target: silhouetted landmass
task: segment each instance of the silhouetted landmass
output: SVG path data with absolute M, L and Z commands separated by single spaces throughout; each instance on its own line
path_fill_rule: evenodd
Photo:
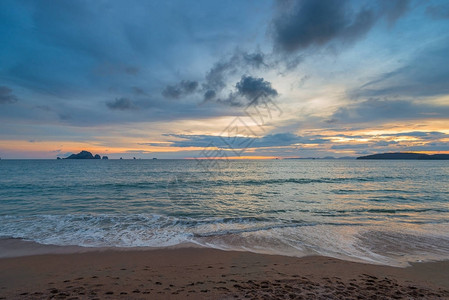
M 376 154 L 358 157 L 357 159 L 394 159 L 415 160 L 449 160 L 449 154 L 437 154 L 431 155 L 419 153 L 403 153 L 399 152 L 397 153 L 388 153 Z
M 282 159 L 287 159 L 304 160 L 320 160 L 341 159 L 356 159 L 356 157 L 344 156 L 346 157 L 336 157 L 338 158 L 331 156 L 327 156 L 325 157 L 296 157 L 284 158 Z
M 85 151 L 84 150 L 77 154 L 73 154 L 66 158 L 64 159 L 99 159 L 101 158 L 97 153 L 94 157 L 91 152 Z
M 108 158 L 108 156 L 103 156 L 102 158 L 103 160 L 107 160 Z

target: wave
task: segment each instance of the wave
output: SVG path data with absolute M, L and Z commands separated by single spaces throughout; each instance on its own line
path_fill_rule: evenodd
M 209 184 L 219 186 L 230 184 L 235 185 L 257 185 L 284 184 L 288 183 L 301 184 L 324 183 L 358 182 L 363 182 L 376 181 L 376 182 L 394 179 L 405 179 L 401 176 L 383 176 L 361 177 L 332 177 L 310 178 L 291 178 L 269 179 L 253 179 L 235 180 L 231 179 L 227 180 L 223 180 L 218 177 L 212 177 L 213 180 L 206 178 L 200 178 L 193 176 L 184 175 L 180 177 L 175 177 L 169 182 L 172 184 L 185 184 L 202 185 Z
M 45 190 L 60 189 L 76 189 L 81 186 L 84 188 L 107 189 L 133 188 L 138 189 L 153 189 L 170 188 L 170 186 L 200 185 L 203 186 L 224 186 L 228 185 L 243 186 L 250 186 L 287 184 L 291 183 L 296 184 L 331 183 L 354 182 L 372 182 L 370 181 L 380 182 L 393 179 L 404 179 L 404 177 L 398 176 L 382 176 L 360 177 L 332 177 L 310 178 L 290 178 L 268 179 L 250 179 L 236 180 L 234 179 L 224 180 L 219 177 L 215 176 L 204 177 L 198 176 L 194 173 L 180 173 L 180 174 L 165 178 L 160 176 L 154 177 L 149 177 L 148 180 L 144 180 L 125 182 L 108 182 L 104 183 L 98 182 L 79 182 L 59 184 L 54 184 L 46 183 Z M 0 189 L 15 189 L 25 191 L 42 188 L 42 183 L 38 182 L 34 183 L 26 183 L 26 184 L 10 182 L 6 185 L 0 185 Z M 335 192 L 353 192 L 350 190 L 341 190 Z
M 25 240 L 47 245 L 94 247 L 165 247 L 189 243 L 227 250 L 241 250 L 265 253 L 300 256 L 315 254 L 382 264 L 405 265 L 409 259 L 424 260 L 449 258 L 449 239 L 447 224 L 433 225 L 432 231 L 418 232 L 395 232 L 392 228 L 367 226 L 363 224 L 346 222 L 330 222 L 316 223 L 303 220 L 292 220 L 261 217 L 209 218 L 200 219 L 182 218 L 152 214 L 117 215 L 101 214 L 96 215 L 86 214 L 61 215 L 0 216 L 0 236 Z M 385 249 L 386 242 L 390 248 Z

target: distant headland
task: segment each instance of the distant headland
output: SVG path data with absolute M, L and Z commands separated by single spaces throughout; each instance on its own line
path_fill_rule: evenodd
M 93 155 L 91 152 L 84 150 L 77 154 L 73 154 L 66 158 L 63 159 L 108 159 L 107 155 L 102 157 L 98 154 Z M 60 159 L 59 156 L 58 159 Z
M 365 156 L 357 157 L 357 159 L 392 159 L 413 160 L 449 160 L 449 154 L 437 154 L 431 155 L 419 153 L 406 153 L 399 152 L 395 153 L 386 153 L 369 155 Z

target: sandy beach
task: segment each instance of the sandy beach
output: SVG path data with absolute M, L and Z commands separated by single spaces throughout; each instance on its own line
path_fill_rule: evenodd
M 350 262 L 319 256 L 299 258 L 200 248 L 177 248 L 173 249 L 113 251 L 113 250 L 67 254 L 49 254 L 0 259 L 0 299 L 186 299 L 363 299 L 449 299 L 449 261 L 414 264 L 406 268 L 401 268 Z

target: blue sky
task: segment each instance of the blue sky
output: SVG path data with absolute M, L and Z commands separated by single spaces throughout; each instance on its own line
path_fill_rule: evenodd
M 388 151 L 410 151 L 449 154 L 449 4 L 445 1 L 409 1 L 405 0 L 359 1 L 305 0 L 299 1 L 3 1 L 0 6 L 0 158 L 52 158 L 86 150 L 112 157 L 171 158 L 201 157 L 205 150 L 221 149 L 230 156 L 251 157 L 300 157 L 349 156 Z M 262 118 L 254 112 L 263 110 L 268 105 L 275 109 Z M 242 143 L 226 144 L 231 137 Z M 234 132 L 229 135 L 230 124 Z

